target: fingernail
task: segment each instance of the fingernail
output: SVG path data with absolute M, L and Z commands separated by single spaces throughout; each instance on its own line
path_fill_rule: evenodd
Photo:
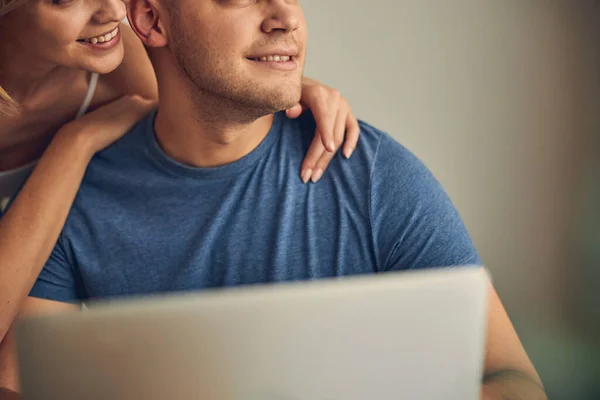
M 312 174 L 312 169 L 307 169 L 302 173 L 302 177 L 301 178 L 303 182 L 304 183 L 306 184 L 309 180 Z
M 350 158 L 352 154 L 354 149 L 353 148 L 349 148 L 345 150 L 344 155 L 348 160 Z
M 312 176 L 312 182 L 315 183 L 320 180 L 323 174 L 323 170 L 319 169 L 317 169 Z
M 328 146 L 329 148 L 328 150 L 332 152 L 333 151 L 335 150 L 335 144 L 333 140 L 332 140 L 328 142 Z

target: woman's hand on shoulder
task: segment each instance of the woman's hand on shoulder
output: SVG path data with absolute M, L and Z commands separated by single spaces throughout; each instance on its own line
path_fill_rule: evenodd
M 316 133 L 301 167 L 301 178 L 305 184 L 310 180 L 317 182 L 322 176 L 339 148 L 343 145 L 343 154 L 347 159 L 351 156 L 358 143 L 360 132 L 358 121 L 354 115 L 350 106 L 345 98 L 335 89 L 307 77 L 303 77 L 302 92 L 302 97 L 299 104 L 286 111 L 288 118 L 297 118 L 307 109 L 311 109 L 316 125 Z
M 68 142 L 74 141 L 74 143 L 82 148 L 90 157 L 97 152 L 102 150 L 125 135 L 138 122 L 154 108 L 156 107 L 157 101 L 153 99 L 149 100 L 137 95 L 126 95 L 110 103 L 106 104 L 76 120 L 70 122 L 63 126 L 56 135 L 60 138 L 66 138 Z

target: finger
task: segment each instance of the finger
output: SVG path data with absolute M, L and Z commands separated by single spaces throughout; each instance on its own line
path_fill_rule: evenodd
M 130 101 L 130 106 L 133 113 L 139 115 L 145 115 L 157 106 L 157 102 L 152 100 L 145 99 L 140 97 L 136 97 Z
M 346 126 L 345 124 L 346 133 L 344 146 L 343 153 L 346 158 L 350 158 L 352 154 L 358 143 L 360 132 L 360 127 L 357 119 L 350 110 L 346 118 Z
M 316 164 L 314 168 L 315 168 L 311 178 L 311 181 L 314 183 L 318 182 L 322 177 L 329 164 L 333 158 L 336 153 L 334 152 L 330 152 L 324 151 L 321 155 Z
M 333 128 L 334 130 L 335 120 L 339 106 L 339 96 L 328 96 L 324 88 L 318 95 L 309 98 L 305 100 L 306 106 L 311 110 L 316 123 L 316 126 L 321 135 L 321 139 L 326 150 L 332 152 L 335 148 Z
M 134 95 L 132 96 L 126 96 L 122 97 L 87 114 L 79 120 L 83 122 L 88 121 L 100 121 L 106 123 L 122 120 L 124 118 L 131 118 L 150 111 L 156 105 L 155 101 L 142 98 L 141 96 Z
M 100 129 L 101 135 L 107 138 L 114 137 L 118 137 L 122 136 L 132 128 L 147 115 L 148 111 L 139 107 L 131 107 L 133 108 L 126 107 L 121 112 L 121 113 L 110 121 L 98 124 L 98 128 Z
M 138 96 L 132 96 L 120 100 L 114 105 L 121 122 L 128 124 L 136 122 L 152 110 L 155 106 L 155 102 Z
M 320 180 L 336 153 L 335 151 L 333 152 L 326 152 L 322 153 L 320 157 L 315 166 L 315 167 L 311 180 L 315 183 Z M 337 150 L 339 146 L 343 141 L 346 123 L 345 110 L 344 112 L 341 108 L 338 112 L 338 116 L 335 123 L 334 133 L 336 149 Z
M 300 175 L 303 182 L 306 183 L 310 180 L 313 175 L 313 171 L 315 171 L 315 167 L 317 162 L 320 158 L 322 154 L 327 153 L 323 145 L 319 133 L 315 134 L 315 135 L 304 160 L 301 167 L 301 171 Z
M 337 113 L 335 121 L 334 130 L 334 135 L 335 149 L 337 150 L 343 143 L 346 130 L 346 125 L 348 110 L 344 108 L 340 108 Z
M 300 103 L 299 103 L 294 106 L 286 110 L 286 114 L 288 118 L 294 119 L 299 117 L 305 110 L 304 106 Z
M 157 102 L 154 100 L 150 100 L 137 95 L 130 96 L 126 96 L 118 101 L 122 102 L 121 107 L 126 107 L 131 110 L 140 111 L 144 111 L 152 108 L 156 106 Z

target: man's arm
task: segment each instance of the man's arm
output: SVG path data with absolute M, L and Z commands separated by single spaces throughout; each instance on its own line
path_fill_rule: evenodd
M 20 398 L 18 394 L 20 388 L 19 381 L 16 349 L 15 322 L 3 340 L 0 344 L 0 400 L 12 400 Z M 78 310 L 79 306 L 75 304 L 65 303 L 30 297 L 24 302 L 19 314 L 19 318 L 29 316 L 43 314 L 51 314 Z
M 372 174 L 371 196 L 374 237 L 379 253 L 379 268 L 383 271 L 400 270 L 475 264 L 482 265 L 481 261 L 461 218 L 441 186 L 428 169 L 417 158 L 388 136 L 382 136 Z M 546 400 L 544 390 L 537 372 L 529 359 L 495 290 L 490 282 L 485 362 L 481 395 L 483 400 Z
M 508 316 L 491 282 L 489 282 L 489 297 L 487 331 L 487 340 L 483 382 L 481 396 L 482 400 L 547 400 L 543 385 L 534 367 L 526 353 Z

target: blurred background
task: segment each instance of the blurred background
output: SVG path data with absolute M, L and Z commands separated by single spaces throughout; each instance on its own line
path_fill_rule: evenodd
M 301 0 L 309 25 L 309 55 L 305 73 L 343 91 L 359 117 L 388 132 L 422 159 L 441 181 L 463 217 L 524 344 L 543 378 L 550 399 L 581 400 L 600 400 L 600 0 L 507 0 L 499 1 L 457 0 Z

